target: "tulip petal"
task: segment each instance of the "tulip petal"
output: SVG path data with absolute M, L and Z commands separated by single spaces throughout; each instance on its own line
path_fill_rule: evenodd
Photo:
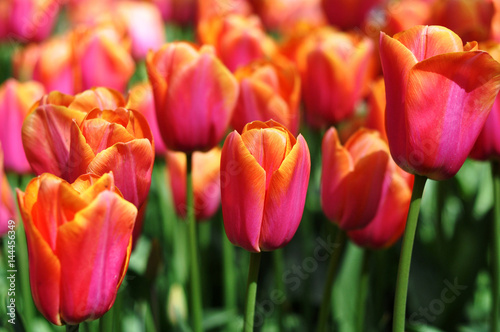
M 61 316 L 65 323 L 72 324 L 102 316 L 113 304 L 124 270 L 128 267 L 127 254 L 137 212 L 136 207 L 122 199 L 116 194 L 109 191 L 104 191 L 89 205 L 75 216 L 74 221 L 67 223 L 59 228 L 57 242 L 57 252 L 61 265 Z
M 30 210 L 26 209 L 25 198 L 25 194 L 18 189 L 17 192 L 18 203 L 23 220 L 26 235 L 29 259 L 29 266 L 31 293 L 35 304 L 38 309 L 43 315 L 47 319 L 52 323 L 58 325 L 62 325 L 59 313 L 60 298 L 56 295 L 60 293 L 60 264 L 58 259 L 48 244 L 38 230 L 31 219 Z M 33 182 L 29 183 L 33 186 L 38 185 Z
M 246 147 L 240 135 L 234 130 L 226 139 L 223 148 L 221 159 L 221 195 L 222 199 L 225 203 L 222 209 L 225 229 L 228 239 L 234 244 L 242 247 L 251 252 L 260 252 L 259 241 L 263 216 L 266 182 L 266 174 L 264 170 L 256 161 Z
M 72 109 L 87 113 L 91 111 L 95 108 L 98 108 L 102 110 L 113 110 L 119 107 L 125 107 L 125 101 L 122 95 L 118 91 L 108 88 L 98 87 L 88 90 L 84 91 L 76 95 L 71 103 L 68 107 Z
M 150 181 L 145 181 L 142 179 L 150 179 L 154 160 L 154 153 L 150 141 L 146 139 L 136 139 L 127 143 L 118 143 L 107 149 L 99 152 L 89 165 L 87 171 L 98 175 L 102 175 L 111 171 L 113 172 L 116 187 L 120 190 L 124 198 L 138 207 L 140 207 L 147 197 L 150 185 Z
M 260 249 L 267 251 L 274 250 L 284 246 L 292 239 L 301 221 L 303 212 L 309 179 L 311 165 L 309 151 L 307 144 L 302 135 L 299 135 L 296 143 L 279 168 L 273 174 L 266 195 L 264 209 L 264 214 L 260 236 Z
M 409 140 L 405 159 L 407 163 L 402 165 L 405 170 L 427 176 L 433 179 L 440 180 L 453 176 L 462 166 L 487 118 L 500 87 L 500 65 L 486 52 L 477 51 L 445 54 L 433 57 L 415 65 L 409 74 L 406 98 L 405 116 L 407 117 L 407 127 Z

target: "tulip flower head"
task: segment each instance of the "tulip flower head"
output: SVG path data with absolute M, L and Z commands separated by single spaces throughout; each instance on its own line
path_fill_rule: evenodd
M 437 180 L 447 179 L 455 175 L 465 161 L 487 118 L 500 87 L 500 64 L 487 53 L 477 50 L 477 43 L 467 43 L 464 47 L 461 39 L 452 31 L 440 26 L 417 26 L 390 37 L 382 32 L 380 38 L 380 53 L 385 81 L 387 105 L 385 118 L 387 135 L 392 156 L 396 163 L 409 173 L 422 175 Z
M 157 53 L 150 52 L 147 57 L 147 65 L 148 75 L 153 88 L 158 125 L 165 144 L 170 150 L 190 153 L 196 151 L 207 151 L 219 143 L 226 131 L 238 97 L 238 85 L 236 79 L 214 54 L 214 49 L 209 46 L 202 46 L 199 50 L 190 44 L 183 42 L 175 42 L 164 45 Z
M 228 135 L 223 147 L 221 159 L 221 197 L 225 231 L 231 242 L 251 252 L 270 251 L 283 247 L 291 240 L 299 225 L 303 212 L 310 171 L 310 158 L 308 146 L 301 134 L 296 138 L 282 125 L 272 120 L 265 122 L 256 121 L 246 125 L 241 135 L 236 130 Z
M 115 187 L 112 174 L 106 174 L 101 177 L 90 175 L 84 175 L 71 184 L 53 175 L 45 173 L 31 181 L 24 192 L 17 190 L 18 201 L 25 228 L 28 248 L 31 291 L 36 306 L 46 319 L 56 325 L 75 324 L 99 318 L 107 312 L 112 306 L 127 269 L 132 245 L 132 231 L 137 213 L 136 207 L 122 198 Z

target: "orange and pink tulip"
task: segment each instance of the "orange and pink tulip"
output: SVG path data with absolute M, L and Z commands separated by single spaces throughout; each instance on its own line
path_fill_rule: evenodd
M 310 174 L 310 158 L 308 146 L 301 134 L 296 138 L 282 125 L 274 121 L 270 120 L 266 122 L 257 121 L 247 124 L 240 135 L 236 130 L 229 134 L 224 144 L 221 159 L 221 195 L 224 224 L 227 237 L 234 244 L 252 252 L 271 251 L 285 246 L 293 237 L 301 221 Z
M 380 38 L 380 53 L 384 74 L 387 104 L 386 111 L 386 130 L 392 157 L 398 165 L 409 173 L 422 175 L 437 180 L 447 179 L 455 175 L 461 167 L 471 150 L 488 116 L 500 88 L 500 64 L 486 52 L 477 50 L 477 43 L 467 43 L 464 47 L 461 38 L 447 28 L 436 26 L 417 26 L 390 37 L 382 32 Z
M 18 201 L 25 228 L 28 247 L 31 290 L 35 305 L 47 320 L 56 325 L 75 324 L 99 318 L 107 312 L 112 306 L 127 269 L 132 245 L 132 232 L 137 213 L 136 207 L 122 198 L 115 188 L 112 174 L 105 174 L 101 177 L 90 175 L 84 175 L 71 184 L 53 175 L 45 173 L 31 181 L 24 192 L 17 190 Z

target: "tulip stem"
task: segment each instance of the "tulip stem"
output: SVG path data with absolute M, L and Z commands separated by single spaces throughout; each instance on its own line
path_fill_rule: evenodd
M 99 320 L 99 331 L 102 332 L 113 331 L 113 324 L 114 318 L 113 320 L 114 312 L 114 304 Z
M 393 332 L 404 332 L 406 317 L 406 304 L 411 261 L 412 251 L 420 208 L 421 201 L 427 177 L 418 175 L 415 175 L 415 179 L 412 194 L 402 245 L 398 270 L 394 308 L 393 315 Z
M 191 288 L 191 303 L 193 323 L 193 331 L 198 332 L 203 331 L 202 326 L 202 305 L 201 290 L 199 270 L 199 260 L 197 246 L 196 221 L 195 218 L 193 185 L 192 172 L 192 154 L 187 152 L 187 171 L 186 175 L 187 181 L 187 186 L 186 188 L 187 196 L 186 200 L 187 204 L 187 220 L 189 231 L 189 247 L 191 278 L 190 284 Z
M 75 324 L 77 325 L 66 325 L 66 332 L 78 332 L 79 330 L 79 324 Z
M 369 267 L 371 252 L 367 249 L 363 249 L 363 260 L 358 291 L 358 301 L 357 306 L 358 304 L 357 318 L 358 316 L 357 323 L 357 331 L 361 332 L 365 331 L 364 327 L 365 323 L 366 305 L 367 295 L 369 287 L 370 276 L 369 271 Z
M 326 279 L 324 288 L 322 301 L 320 309 L 318 321 L 317 332 L 322 332 L 327 331 L 327 323 L 329 315 L 331 299 L 332 290 L 337 268 L 341 253 L 345 245 L 346 239 L 345 232 L 335 227 L 336 232 L 335 249 L 331 255 Z
M 500 164 L 497 162 L 492 162 L 492 172 L 494 187 L 494 211 L 493 230 L 492 256 L 492 287 L 493 301 L 491 317 L 491 332 L 499 332 L 500 300 Z
M 275 286 L 279 293 L 286 299 L 286 292 L 285 287 L 283 282 L 284 266 L 284 253 L 283 248 L 274 251 L 273 254 L 274 271 L 275 279 Z M 279 331 L 284 331 L 284 303 L 276 303 L 276 311 L 278 323 Z
M 256 297 L 258 276 L 261 258 L 262 253 L 258 253 L 251 253 L 250 260 L 247 285 L 247 291 L 245 312 L 244 325 L 244 332 L 253 332 L 254 318 Z
M 227 236 L 223 236 L 223 257 L 224 279 L 224 302 L 226 310 L 233 318 L 237 313 L 236 280 L 236 278 L 234 247 L 230 241 L 228 240 Z M 232 326 L 232 319 L 228 321 L 227 330 L 229 331 L 233 329 L 229 328 Z M 224 231 L 225 233 L 223 222 L 222 225 L 222 231 L 224 235 Z

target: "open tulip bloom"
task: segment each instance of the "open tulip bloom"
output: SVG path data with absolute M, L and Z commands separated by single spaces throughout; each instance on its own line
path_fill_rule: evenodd
M 397 164 L 406 171 L 416 175 L 401 252 L 395 298 L 393 328 L 393 332 L 403 332 L 405 328 L 405 309 L 412 250 L 422 195 L 426 179 L 444 180 L 454 176 L 462 166 L 470 152 L 488 116 L 500 87 L 500 64 L 487 53 L 479 50 L 476 42 L 467 43 L 464 47 L 461 39 L 449 29 L 438 26 L 416 26 L 410 29 L 397 34 L 391 38 L 382 32 L 380 36 L 380 54 L 384 75 L 387 102 L 385 118 L 387 135 L 392 156 Z

